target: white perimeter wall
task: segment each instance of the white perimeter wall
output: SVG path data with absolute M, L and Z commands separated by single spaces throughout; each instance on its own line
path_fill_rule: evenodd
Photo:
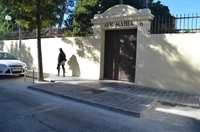
M 69 70 L 70 66 L 66 63 L 66 75 L 68 76 L 72 76 L 72 72 L 76 72 L 76 71 L 80 70 L 80 77 L 84 78 L 93 79 L 98 79 L 99 77 L 100 61 L 99 63 L 100 57 L 100 44 L 99 39 L 96 39 L 92 37 L 78 38 L 72 37 L 68 37 L 70 38 L 63 38 L 65 39 L 57 38 L 46 38 L 41 40 L 42 46 L 43 71 L 45 73 L 57 74 L 57 63 L 59 51 L 59 48 L 63 48 L 64 51 L 66 55 L 67 61 L 69 61 L 72 56 L 75 55 L 76 59 L 70 64 L 73 66 Z M 11 41 L 4 41 L 0 43 L 0 50 L 8 51 L 9 52 L 13 54 L 19 58 L 23 61 L 27 63 L 28 66 L 34 67 L 37 72 L 38 66 L 37 45 L 37 40 L 35 39 L 31 39 L 29 40 L 22 40 L 22 45 L 19 49 L 19 45 L 17 40 Z
M 200 36 L 199 32 L 194 34 L 168 34 L 150 35 L 152 34 L 138 36 L 137 45 L 137 55 L 136 78 L 135 83 L 139 85 L 175 90 L 200 94 Z M 72 55 L 75 55 L 79 66 L 80 72 L 80 77 L 92 79 L 99 79 L 100 65 L 100 59 L 101 43 L 100 38 L 91 37 L 77 38 L 69 37 L 64 39 L 58 38 L 52 38 L 42 39 L 42 46 L 43 68 L 43 72 L 48 73 L 56 74 L 57 72 L 56 67 L 57 63 L 58 49 L 61 47 L 65 51 L 68 61 Z M 30 66 L 37 68 L 37 42 L 34 38 L 30 40 L 23 40 L 21 48 L 19 48 L 18 41 L 6 41 L 0 42 L 0 50 L 11 52 L 24 61 Z M 72 70 L 67 70 L 67 75 L 70 76 L 72 75 Z M 66 69 L 69 69 L 68 65 L 66 65 Z
M 136 84 L 148 86 L 157 87 L 164 89 L 168 89 L 181 91 L 188 92 L 196 93 L 200 94 L 200 36 L 199 32 L 194 34 L 164 34 L 140 36 L 138 39 L 137 48 L 137 58 L 136 63 L 137 61 L 136 74 Z

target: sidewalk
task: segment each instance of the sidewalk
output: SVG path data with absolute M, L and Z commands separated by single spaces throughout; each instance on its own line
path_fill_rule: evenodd
M 143 116 L 156 107 L 157 102 L 166 103 L 169 105 L 182 105 L 194 107 L 200 107 L 199 100 L 199 96 L 190 94 L 173 91 L 169 91 L 142 86 L 138 86 L 132 83 L 120 81 L 110 80 L 92 80 L 73 77 L 58 77 L 54 75 L 50 76 L 44 80 L 51 82 L 50 83 L 40 84 L 35 84 L 27 87 L 34 90 L 42 91 L 46 93 L 81 102 L 91 105 L 123 113 L 131 115 L 137 117 L 141 117 Z

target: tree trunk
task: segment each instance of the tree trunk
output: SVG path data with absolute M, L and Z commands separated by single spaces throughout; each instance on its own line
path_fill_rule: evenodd
M 36 13 L 37 17 L 36 15 L 37 19 L 37 41 L 38 55 L 38 79 L 39 81 L 43 81 L 44 80 L 43 76 L 43 72 L 42 57 L 41 42 L 41 23 L 40 10 L 41 6 L 40 8 L 40 0 L 37 0 L 37 15 Z

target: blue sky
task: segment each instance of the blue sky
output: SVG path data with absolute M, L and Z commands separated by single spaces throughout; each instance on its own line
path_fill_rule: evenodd
M 163 5 L 168 6 L 169 10 L 170 8 L 170 13 L 173 15 L 180 15 L 180 14 L 184 15 L 184 14 L 188 15 L 188 14 L 192 15 L 192 13 L 194 14 L 198 13 L 199 17 L 200 15 L 200 0 L 160 0 Z M 159 0 L 154 0 L 154 2 L 156 2 Z

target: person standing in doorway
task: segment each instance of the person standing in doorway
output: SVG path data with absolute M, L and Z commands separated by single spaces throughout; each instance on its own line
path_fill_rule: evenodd
M 62 66 L 63 74 L 64 77 L 65 75 L 65 67 L 66 57 L 65 53 L 64 53 L 62 48 L 59 48 L 59 52 L 60 52 L 58 56 L 58 63 L 57 68 L 58 72 L 58 76 L 60 76 L 60 66 Z

